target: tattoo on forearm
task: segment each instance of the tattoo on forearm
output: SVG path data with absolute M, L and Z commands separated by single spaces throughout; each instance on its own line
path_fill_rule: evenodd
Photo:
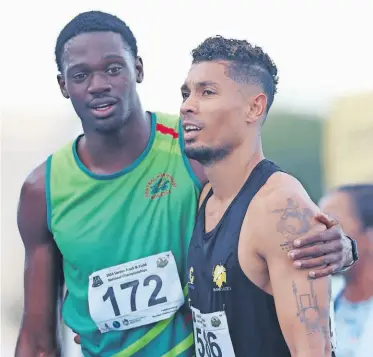
M 329 307 L 320 307 L 318 303 L 317 296 L 314 291 L 314 281 L 308 278 L 309 286 L 309 290 L 306 292 L 299 292 L 296 283 L 293 281 L 292 285 L 293 293 L 295 297 L 297 310 L 297 316 L 302 324 L 305 326 L 307 335 L 318 333 L 322 333 L 325 338 L 329 338 L 330 334 L 329 321 Z
M 297 202 L 292 198 L 288 198 L 286 207 L 279 209 L 274 210 L 270 213 L 274 214 L 279 215 L 279 220 L 277 224 L 277 231 L 285 236 L 285 240 L 280 246 L 283 251 L 289 251 L 293 249 L 293 245 L 292 242 L 297 238 L 309 232 L 311 228 L 311 220 L 314 216 L 312 212 L 309 208 L 301 208 Z

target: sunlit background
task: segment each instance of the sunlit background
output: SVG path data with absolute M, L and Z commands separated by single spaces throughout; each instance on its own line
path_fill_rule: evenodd
M 207 37 L 215 34 L 247 40 L 263 47 L 279 67 L 280 82 L 275 103 L 264 129 L 264 142 L 265 154 L 299 178 L 304 184 L 316 202 L 327 187 L 349 182 L 373 182 L 373 72 L 371 68 L 373 57 L 371 38 L 373 31 L 373 1 L 311 0 L 211 1 L 207 0 L 149 1 L 142 0 L 110 1 L 37 2 L 11 1 L 1 7 L 1 95 L 0 99 L 2 126 L 1 131 L 2 170 L 1 301 L 1 357 L 13 356 L 22 311 L 23 297 L 23 283 L 22 279 L 24 250 L 16 227 L 16 210 L 20 187 L 27 174 L 49 154 L 81 132 L 80 123 L 67 100 L 62 97 L 57 86 L 54 47 L 59 32 L 65 24 L 81 11 L 102 10 L 119 16 L 131 27 L 138 41 L 139 53 L 143 58 L 145 70 L 145 80 L 138 88 L 145 110 L 177 113 L 181 102 L 180 87 L 189 68 L 191 50 Z M 67 334 L 68 357 L 79 356 L 79 350 L 73 350 L 72 336 Z

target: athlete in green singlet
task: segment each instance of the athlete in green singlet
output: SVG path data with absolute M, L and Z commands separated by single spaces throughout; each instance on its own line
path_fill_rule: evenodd
M 80 336 L 82 351 L 85 357 L 101 356 L 188 357 L 193 355 L 193 341 L 190 315 L 184 304 L 187 283 L 186 262 L 188 245 L 194 225 L 200 191 L 206 180 L 199 166 L 185 157 L 183 147 L 183 134 L 177 117 L 159 113 L 144 112 L 135 85 L 142 82 L 144 74 L 142 61 L 138 54 L 135 37 L 125 23 L 112 15 L 96 11 L 80 14 L 67 24 L 58 37 L 55 54 L 59 72 L 58 81 L 63 96 L 69 99 L 82 123 L 84 135 L 57 151 L 31 173 L 22 187 L 18 213 L 18 225 L 25 248 L 25 301 L 23 319 L 16 349 L 16 357 L 61 357 L 60 340 L 58 330 L 60 323 L 59 309 L 63 283 L 68 289 L 63 303 L 62 314 L 65 323 Z M 314 257 L 304 267 L 325 268 L 317 270 L 318 276 L 327 275 L 349 263 L 351 250 L 349 241 L 335 225 L 323 235 L 314 237 L 316 245 L 298 249 L 295 258 Z M 342 246 L 348 254 L 342 258 Z M 330 266 L 323 266 L 327 258 Z

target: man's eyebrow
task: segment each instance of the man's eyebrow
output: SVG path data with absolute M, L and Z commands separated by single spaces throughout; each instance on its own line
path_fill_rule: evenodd
M 124 62 L 124 60 L 123 56 L 116 54 L 108 54 L 103 57 L 106 60 L 119 60 L 123 62 Z M 78 62 L 68 67 L 68 71 L 70 71 L 74 70 L 78 68 L 84 68 L 88 66 L 88 64 L 83 62 Z
M 124 57 L 122 55 L 116 54 L 108 54 L 104 56 L 104 59 L 115 59 L 124 60 Z
M 213 85 L 217 85 L 217 83 L 213 81 L 207 80 L 209 81 L 203 81 L 196 83 L 196 86 L 199 87 L 204 87 Z
M 80 68 L 84 68 L 87 67 L 87 64 L 82 62 L 79 62 L 67 67 L 67 72 L 70 72 Z
M 207 86 L 216 85 L 217 85 L 217 83 L 212 81 L 203 81 L 195 83 L 193 85 L 198 88 L 202 88 Z M 189 87 L 187 83 L 184 83 L 181 87 L 181 91 L 188 91 L 189 89 Z

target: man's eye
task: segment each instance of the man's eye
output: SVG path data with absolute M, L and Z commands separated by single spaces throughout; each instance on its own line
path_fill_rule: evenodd
M 120 73 L 120 72 L 122 68 L 122 67 L 119 66 L 116 66 L 108 68 L 107 73 L 114 75 Z
M 209 90 L 208 91 L 207 89 L 203 91 L 203 95 L 205 96 L 206 94 L 207 96 L 215 94 L 213 91 Z
M 189 97 L 189 93 L 185 92 L 182 92 L 182 97 L 184 100 L 188 98 Z
M 77 80 L 82 80 L 86 78 L 87 77 L 87 73 L 78 73 L 74 75 L 73 74 L 73 78 Z

